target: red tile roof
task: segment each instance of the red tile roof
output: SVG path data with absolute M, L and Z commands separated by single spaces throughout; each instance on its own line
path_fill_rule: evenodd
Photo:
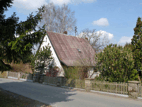
M 47 31 L 47 34 L 56 53 L 60 61 L 64 63 L 65 65 L 70 66 L 94 66 L 95 61 L 94 57 L 95 53 L 94 49 L 92 47 L 86 39 L 76 37 L 72 36 L 70 36 L 63 34 L 51 32 Z

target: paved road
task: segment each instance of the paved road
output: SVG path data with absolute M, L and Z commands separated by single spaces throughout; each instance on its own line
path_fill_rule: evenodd
M 32 99 L 37 100 L 44 103 L 49 104 L 54 106 L 52 107 L 142 107 L 142 101 L 135 100 L 131 99 L 116 97 L 112 96 L 104 95 L 93 93 L 82 92 L 76 91 L 70 91 L 72 90 L 62 88 L 45 85 L 37 83 L 28 82 L 24 82 L 16 80 L 6 79 L 0 78 L 0 87 L 6 90 L 19 94 Z

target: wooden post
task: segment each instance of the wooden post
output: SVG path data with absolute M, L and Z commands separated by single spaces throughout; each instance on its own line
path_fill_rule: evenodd
M 122 93 L 122 81 L 121 83 L 121 95 Z
M 116 94 L 117 92 L 117 81 L 116 83 Z

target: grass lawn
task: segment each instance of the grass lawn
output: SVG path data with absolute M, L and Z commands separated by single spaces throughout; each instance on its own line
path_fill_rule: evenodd
M 33 100 L 17 94 L 4 90 L 0 88 L 0 107 L 52 107 L 50 106 L 45 104 L 38 101 Z

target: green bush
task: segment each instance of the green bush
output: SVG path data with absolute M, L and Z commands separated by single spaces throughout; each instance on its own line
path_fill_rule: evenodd
M 134 68 L 134 61 L 132 52 L 131 48 L 127 47 L 118 46 L 115 44 L 116 45 L 111 44 L 110 45 L 106 47 L 103 51 L 96 55 L 97 67 L 97 69 L 101 72 L 100 77 L 98 77 L 95 79 L 102 80 L 104 79 L 105 81 L 114 82 L 127 82 L 129 80 L 138 80 L 138 74 L 136 70 Z

